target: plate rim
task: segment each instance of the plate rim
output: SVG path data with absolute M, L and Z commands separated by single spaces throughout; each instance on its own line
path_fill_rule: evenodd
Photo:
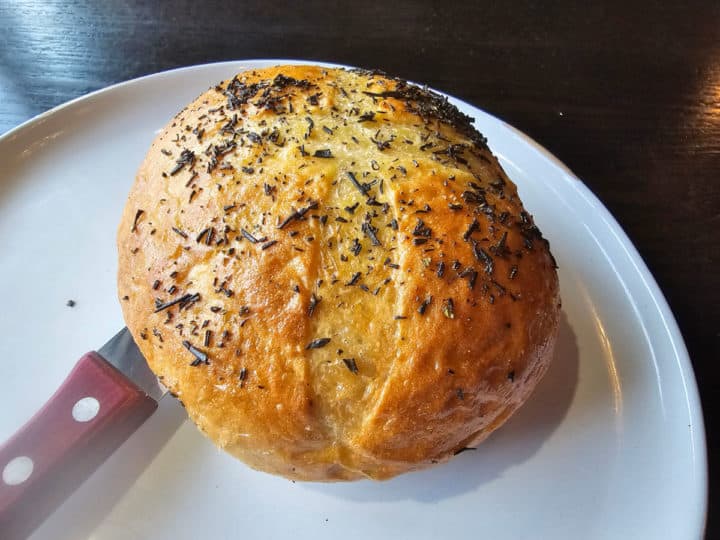
M 692 428 L 689 435 L 695 485 L 695 495 L 701 503 L 696 511 L 692 531 L 702 536 L 706 527 L 708 504 L 709 481 L 705 426 L 697 381 L 687 347 L 674 315 L 656 280 L 634 244 L 616 219 L 603 203 L 575 173 L 549 150 L 527 134 L 498 117 L 471 103 L 431 87 L 433 91 L 484 115 L 496 122 L 515 137 L 528 145 L 537 156 L 563 175 L 565 183 L 596 211 L 598 216 L 627 254 L 627 258 L 652 300 L 652 309 L 659 315 L 663 330 L 667 335 L 672 346 L 672 353 L 680 378 Z M 101 95 L 110 93 L 121 89 L 185 72 L 200 71 L 211 68 L 229 67 L 240 64 L 312 64 L 327 67 L 354 68 L 347 64 L 297 58 L 253 58 L 211 62 L 179 67 L 148 74 L 115 83 L 71 99 L 28 119 L 0 135 L 0 149 L 25 133 L 42 125 L 44 121 L 79 104 L 86 103 Z

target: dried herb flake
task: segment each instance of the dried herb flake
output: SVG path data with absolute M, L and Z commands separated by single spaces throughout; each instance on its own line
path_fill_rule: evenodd
M 359 370 L 355 360 L 354 358 L 344 358 L 343 361 L 346 366 L 350 372 L 354 374 L 358 374 Z
M 313 340 L 306 346 L 305 350 L 316 349 L 321 348 L 327 345 L 331 340 L 331 338 L 319 338 L 314 340 Z

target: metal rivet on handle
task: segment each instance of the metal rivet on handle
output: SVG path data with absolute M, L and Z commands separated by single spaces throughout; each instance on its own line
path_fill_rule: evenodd
M 75 420 L 79 422 L 87 422 L 93 419 L 98 414 L 100 407 L 99 401 L 93 397 L 84 397 L 75 403 L 72 409 L 72 415 Z
M 26 456 L 20 456 L 13 459 L 5 465 L 2 474 L 2 480 L 7 485 L 19 485 L 26 481 L 32 474 L 34 467 L 32 459 Z

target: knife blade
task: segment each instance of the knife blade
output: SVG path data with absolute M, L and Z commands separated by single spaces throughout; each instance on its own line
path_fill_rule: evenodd
M 157 409 L 158 401 L 168 392 L 150 369 L 127 328 L 123 328 L 96 352 L 90 352 L 82 356 L 60 387 L 39 411 L 12 437 L 0 447 L 0 537 L 7 540 L 25 538 L 71 494 Z
M 153 399 L 158 402 L 167 392 L 167 388 L 158 380 L 156 375 L 151 371 L 145 359 L 142 355 L 127 327 L 121 330 L 99 349 L 98 353 L 109 363 L 117 369 L 126 377 Z

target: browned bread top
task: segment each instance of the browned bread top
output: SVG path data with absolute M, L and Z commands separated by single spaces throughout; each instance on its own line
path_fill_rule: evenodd
M 253 467 L 297 479 L 326 480 L 387 477 L 442 461 L 485 438 L 523 403 L 545 371 L 552 356 L 559 316 L 558 281 L 550 249 L 521 203 L 516 189 L 467 117 L 437 94 L 377 73 L 306 66 L 283 66 L 241 73 L 207 91 L 174 118 L 153 143 L 138 172 L 119 229 L 119 292 L 126 322 L 151 367 L 186 406 L 189 415 L 212 440 Z

